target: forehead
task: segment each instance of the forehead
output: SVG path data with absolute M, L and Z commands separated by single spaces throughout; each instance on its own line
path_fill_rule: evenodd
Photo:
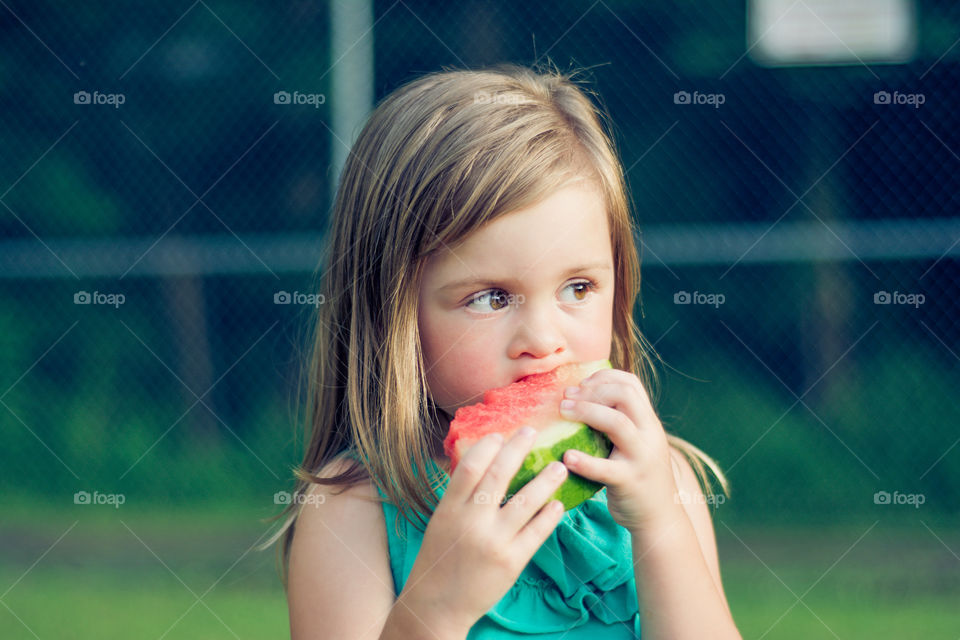
M 560 189 L 532 206 L 502 215 L 471 233 L 459 244 L 441 249 L 427 261 L 424 285 L 442 286 L 445 282 L 472 276 L 498 278 L 534 278 L 541 273 L 548 276 L 571 265 L 598 262 L 612 262 L 608 216 L 601 192 L 589 182 L 580 182 Z

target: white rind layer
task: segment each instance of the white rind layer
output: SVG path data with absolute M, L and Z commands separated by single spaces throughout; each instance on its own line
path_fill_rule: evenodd
M 583 422 L 576 422 L 560 419 L 558 419 L 540 430 L 533 449 L 548 448 L 560 441 L 568 438 L 581 431 L 584 427 Z

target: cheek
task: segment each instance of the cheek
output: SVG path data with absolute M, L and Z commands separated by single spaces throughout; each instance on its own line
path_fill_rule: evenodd
M 489 373 L 497 371 L 495 359 L 490 348 L 485 348 L 481 345 L 465 344 L 461 342 L 450 350 L 436 362 L 434 367 L 427 376 L 427 382 L 433 398 L 437 405 L 451 413 L 457 408 L 480 401 L 484 391 L 493 386 L 495 379 Z
M 598 305 L 588 321 L 591 330 L 582 332 L 577 338 L 577 351 L 585 355 L 578 359 L 585 361 L 604 359 L 608 359 L 612 350 L 612 329 L 613 315 L 612 310 L 613 304 L 612 297 L 602 305 Z
M 496 353 L 490 340 L 484 336 L 476 324 L 458 326 L 451 322 L 431 324 L 429 320 L 421 323 L 421 337 L 424 353 L 427 383 L 434 401 L 443 409 L 477 401 L 478 396 L 490 386 L 488 379 L 491 373 L 495 376 L 497 371 Z

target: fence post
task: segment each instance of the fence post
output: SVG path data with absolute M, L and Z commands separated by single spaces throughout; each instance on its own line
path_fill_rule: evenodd
M 330 204 L 334 201 L 341 171 L 355 137 L 371 110 L 374 98 L 373 0 L 330 0 L 331 47 L 330 51 L 331 77 L 329 98 L 332 130 L 330 155 L 331 165 L 328 175 Z

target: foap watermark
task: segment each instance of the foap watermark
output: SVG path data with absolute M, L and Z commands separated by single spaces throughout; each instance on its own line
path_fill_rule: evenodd
M 921 505 L 925 503 L 925 494 L 902 493 L 898 491 L 891 492 L 883 491 L 878 491 L 873 495 L 874 504 L 879 505 L 910 505 L 918 509 Z
M 510 503 L 523 504 L 525 500 L 525 496 L 518 494 L 512 494 L 509 498 L 504 494 L 496 494 L 484 491 L 479 491 L 474 494 L 473 500 L 475 504 L 495 504 L 502 505 Z
M 674 93 L 673 98 L 674 104 L 683 105 L 708 105 L 716 108 L 725 103 L 725 94 L 721 93 L 702 93 L 698 91 L 688 92 L 682 90 Z
M 297 91 L 290 92 L 286 91 L 279 91 L 274 93 L 273 99 L 274 104 L 285 105 L 310 105 L 316 108 L 325 103 L 325 94 L 304 93 Z
M 689 304 L 714 306 L 716 308 L 725 303 L 725 295 L 721 293 L 706 293 L 695 291 L 691 293 L 686 291 L 679 291 L 674 293 L 673 299 L 675 304 L 682 305 L 691 305 Z
M 95 291 L 91 293 L 86 291 L 76 291 L 73 296 L 74 304 L 83 305 L 108 305 L 116 308 L 125 303 L 125 295 L 121 293 L 106 293 Z
M 486 92 L 474 92 L 474 104 L 489 104 L 512 105 L 523 104 L 530 101 L 520 95 L 500 94 L 492 95 Z
M 718 507 L 726 502 L 726 496 L 723 494 L 714 494 L 712 493 L 706 494 L 698 492 L 696 495 L 692 495 L 688 492 L 680 489 L 674 496 L 674 503 L 683 505 L 690 504 L 705 504 L 714 507 Z
M 97 91 L 90 92 L 81 90 L 73 93 L 73 103 L 79 105 L 105 105 L 112 106 L 116 109 L 126 101 L 125 94 L 121 93 L 104 93 Z
M 911 106 L 916 109 L 925 103 L 925 94 L 921 93 L 902 93 L 898 91 L 894 91 L 891 93 L 887 91 L 879 91 L 874 93 L 873 100 L 874 104 L 881 105 L 904 105 Z
M 494 295 L 487 293 L 473 299 L 476 300 L 489 296 L 493 299 L 496 299 L 498 303 L 502 305 L 502 307 L 520 305 L 525 303 L 525 296 L 522 294 L 516 294 Z
M 874 292 L 873 300 L 876 305 L 888 305 L 892 304 L 913 306 L 916 308 L 925 303 L 925 295 L 921 293 L 903 293 L 896 290 L 892 293 L 885 291 Z
M 303 505 L 305 504 L 318 505 L 325 503 L 326 495 L 322 494 L 291 493 L 287 491 L 279 491 L 274 494 L 273 500 L 275 505 L 288 505 L 292 504 Z
M 325 302 L 325 298 L 324 294 L 309 294 L 296 291 L 292 293 L 285 291 L 279 291 L 274 293 L 274 304 L 280 304 L 284 305 L 291 304 L 309 305 L 318 307 Z
M 74 504 L 81 505 L 110 505 L 117 509 L 126 502 L 125 494 L 102 493 L 98 491 L 90 492 L 81 490 L 75 493 L 73 497 Z

